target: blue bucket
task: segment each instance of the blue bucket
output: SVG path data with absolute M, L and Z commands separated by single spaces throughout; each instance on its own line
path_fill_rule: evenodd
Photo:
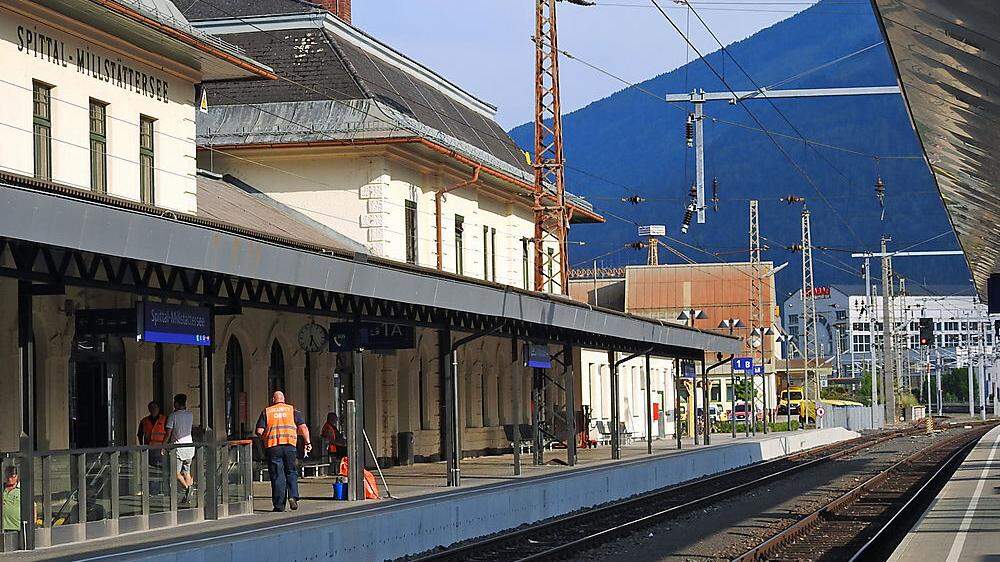
M 334 498 L 337 500 L 347 500 L 347 484 L 343 482 L 336 482 L 333 484 L 333 488 Z

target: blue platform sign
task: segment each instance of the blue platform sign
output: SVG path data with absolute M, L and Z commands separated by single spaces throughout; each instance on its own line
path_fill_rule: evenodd
M 756 365 L 754 366 L 753 367 L 753 374 L 756 375 L 764 375 L 764 366 L 762 365 Z
M 210 326 L 211 322 L 211 311 L 207 308 L 164 303 L 139 301 L 136 305 L 137 340 L 141 341 L 184 345 L 207 346 L 211 344 Z
M 681 369 L 682 377 L 687 378 L 696 378 L 696 374 L 695 365 L 693 362 L 685 362 L 687 361 L 681 363 Z
M 734 357 L 732 360 L 732 371 L 749 371 L 753 370 L 754 366 L 753 362 L 753 358 L 749 357 Z
M 331 324 L 329 331 L 329 351 L 334 352 L 354 351 L 358 349 L 381 350 L 408 349 L 415 347 L 415 330 L 413 326 L 392 323 L 372 322 L 340 322 Z
M 552 367 L 552 360 L 548 345 L 544 344 L 525 344 L 525 366 L 534 368 L 549 369 Z

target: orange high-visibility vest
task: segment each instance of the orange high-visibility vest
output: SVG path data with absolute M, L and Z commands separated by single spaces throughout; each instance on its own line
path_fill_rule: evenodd
M 296 427 L 294 417 L 294 408 L 287 404 L 282 404 L 273 405 L 265 409 L 266 421 L 266 425 L 263 437 L 265 444 L 265 448 L 269 448 L 281 445 L 290 445 L 295 446 L 297 442 L 297 438 Z
M 380 492 L 378 486 L 377 481 L 372 473 L 366 469 L 363 470 L 364 490 L 365 499 L 380 499 Z M 340 476 L 347 477 L 349 476 L 349 457 L 344 456 L 341 460 L 338 471 Z
M 165 425 L 167 417 L 161 414 L 156 417 L 156 422 L 151 422 L 148 416 L 142 419 L 143 432 L 148 438 L 148 445 L 153 446 L 163 444 L 166 437 L 166 430 Z
M 337 451 L 337 446 L 334 441 L 337 439 L 338 434 L 335 426 L 326 421 L 321 431 L 321 436 L 328 439 L 328 452 L 334 455 Z

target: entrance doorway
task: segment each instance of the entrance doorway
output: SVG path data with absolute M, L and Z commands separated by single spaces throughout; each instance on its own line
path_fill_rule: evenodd
M 121 337 L 111 336 L 94 336 L 75 339 L 70 361 L 70 405 L 69 412 L 70 448 L 85 448 L 122 446 L 126 444 L 124 357 Z

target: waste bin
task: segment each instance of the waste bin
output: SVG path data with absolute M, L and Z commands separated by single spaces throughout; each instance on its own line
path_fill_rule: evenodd
M 403 466 L 409 466 L 414 464 L 414 436 L 413 432 L 400 432 L 398 435 L 398 446 L 399 464 Z

